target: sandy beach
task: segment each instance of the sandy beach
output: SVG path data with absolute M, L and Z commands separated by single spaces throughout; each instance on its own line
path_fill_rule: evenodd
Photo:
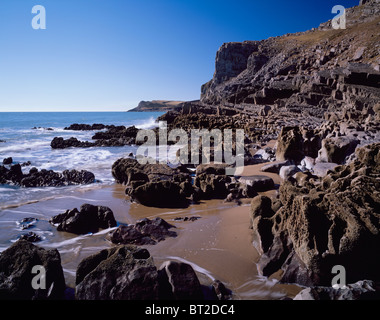
M 145 245 L 153 257 L 158 268 L 165 260 L 175 260 L 189 263 L 197 273 L 201 282 L 206 285 L 217 279 L 223 282 L 228 288 L 232 290 L 234 299 L 279 299 L 285 297 L 292 297 L 301 289 L 296 286 L 279 284 L 275 278 L 268 279 L 258 275 L 256 264 L 259 256 L 252 243 L 252 231 L 250 227 L 250 216 L 249 209 L 250 199 L 244 199 L 240 206 L 235 203 L 227 203 L 222 200 L 205 200 L 184 209 L 153 208 L 130 202 L 124 193 L 125 187 L 121 185 L 116 184 L 111 186 L 96 186 L 78 191 L 48 200 L 27 204 L 19 207 L 2 210 L 3 217 L 1 225 L 2 243 L 5 248 L 6 239 L 16 239 L 20 233 L 16 222 L 25 217 L 35 217 L 39 219 L 33 231 L 42 235 L 46 238 L 38 244 L 45 248 L 56 248 L 60 252 L 66 283 L 69 287 L 74 287 L 76 268 L 82 259 L 103 249 L 113 246 L 106 238 L 107 233 L 112 229 L 102 230 L 98 233 L 78 236 L 64 232 L 58 232 L 48 221 L 50 217 L 86 203 L 107 206 L 111 208 L 118 223 L 127 224 L 135 223 L 138 219 L 161 217 L 176 227 L 177 237 L 164 240 L 155 245 Z M 259 170 L 263 164 L 246 167 L 243 174 L 248 175 L 264 174 Z M 190 217 L 195 216 L 200 218 L 194 221 L 174 220 L 178 217 Z M 267 173 L 276 184 L 280 183 L 278 175 Z M 277 190 L 273 190 L 264 193 L 270 196 L 274 196 Z

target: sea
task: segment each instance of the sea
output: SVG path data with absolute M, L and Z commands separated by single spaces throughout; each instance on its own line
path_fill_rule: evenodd
M 23 172 L 27 173 L 33 167 L 61 172 L 67 169 L 86 170 L 93 172 L 96 179 L 96 185 L 109 185 L 115 183 L 111 171 L 112 164 L 118 159 L 136 151 L 137 146 L 76 148 L 71 148 L 59 150 L 50 148 L 50 144 L 54 137 L 60 137 L 66 138 L 74 137 L 82 141 L 93 141 L 91 138 L 96 131 L 81 131 L 63 130 L 74 123 L 89 124 L 99 123 L 107 125 L 124 126 L 128 127 L 133 125 L 141 129 L 149 129 L 159 125 L 154 121 L 164 113 L 160 112 L 1 112 L 0 118 L 0 165 L 4 158 L 12 157 L 14 163 L 24 164 L 30 162 L 30 164 L 22 167 Z M 0 209 L 8 207 L 46 199 L 76 188 L 90 188 L 94 186 L 71 186 L 58 188 L 54 187 L 34 188 L 21 188 L 17 186 L 5 185 L 0 185 Z

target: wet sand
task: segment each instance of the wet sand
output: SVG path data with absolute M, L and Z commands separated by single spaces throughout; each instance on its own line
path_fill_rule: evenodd
M 250 223 L 249 208 L 250 199 L 243 199 L 243 203 L 240 207 L 235 203 L 226 203 L 222 200 L 214 200 L 204 201 L 185 209 L 167 209 L 151 208 L 130 202 L 124 193 L 125 187 L 118 185 L 113 186 L 88 188 L 55 199 L 23 205 L 17 208 L 10 208 L 0 211 L 0 250 L 7 248 L 22 233 L 16 223 L 23 218 L 32 216 L 40 219 L 35 227 L 30 230 L 45 237 L 43 241 L 35 244 L 47 248 L 56 248 L 60 252 L 67 285 L 75 287 L 75 273 L 77 266 L 82 259 L 105 248 L 110 248 L 113 244 L 106 240 L 106 236 L 110 229 L 103 230 L 95 234 L 79 236 L 64 232 L 57 232 L 54 226 L 47 223 L 50 217 L 86 203 L 108 206 L 113 210 L 116 220 L 120 223 L 133 223 L 137 220 L 145 217 L 152 218 L 159 216 L 176 226 L 177 237 L 167 239 L 155 245 L 144 246 L 149 250 L 158 268 L 166 260 L 177 260 L 190 263 L 196 271 L 203 284 L 210 284 L 215 278 L 221 281 L 234 292 L 234 299 L 278 299 L 286 296 L 291 297 L 300 291 L 300 287 L 288 285 L 280 285 L 276 279 L 268 279 L 258 275 L 256 264 L 259 256 L 252 243 L 252 232 L 249 228 Z M 267 175 L 274 179 L 275 184 L 281 183 L 277 174 L 263 173 L 259 170 L 263 164 L 245 167 L 243 175 Z M 197 216 L 202 217 L 195 221 L 175 221 L 175 217 L 184 217 Z M 270 196 L 276 195 L 276 189 L 265 193 Z

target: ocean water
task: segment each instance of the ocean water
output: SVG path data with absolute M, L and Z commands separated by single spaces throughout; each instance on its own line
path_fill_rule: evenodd
M 131 152 L 135 153 L 137 146 L 78 148 L 72 148 L 60 150 L 54 150 L 49 146 L 54 137 L 61 137 L 66 138 L 75 137 L 82 141 L 90 141 L 96 131 L 72 131 L 63 129 L 74 123 L 92 124 L 96 123 L 130 126 L 134 125 L 142 129 L 148 129 L 156 126 L 155 119 L 164 113 L 160 112 L 40 112 L 27 113 L 21 112 L 13 113 L 0 113 L 0 139 L 6 142 L 0 142 L 0 164 L 4 158 L 12 157 L 14 163 L 23 163 L 30 161 L 31 165 L 23 167 L 23 172 L 27 174 L 32 167 L 60 172 L 67 169 L 86 170 L 93 172 L 97 180 L 96 184 L 85 186 L 73 186 L 57 188 L 23 188 L 7 185 L 0 185 L 0 209 L 15 205 L 46 199 L 77 188 L 90 188 L 96 185 L 109 185 L 114 183 L 111 171 L 112 164 L 118 159 L 126 156 Z

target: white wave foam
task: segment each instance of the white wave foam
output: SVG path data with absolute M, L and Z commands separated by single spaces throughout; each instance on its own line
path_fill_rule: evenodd
M 11 145 L 3 147 L 0 147 L 0 153 L 13 152 L 25 152 L 25 150 L 35 150 L 36 148 L 45 147 L 49 147 L 50 145 L 50 141 L 38 141 L 34 142 L 26 141 L 25 142 Z
M 157 124 L 154 117 L 150 117 L 149 119 L 141 123 L 137 123 L 135 126 L 136 128 L 141 129 L 151 129 L 158 126 L 158 122 Z
M 49 247 L 56 248 L 63 247 L 68 245 L 72 245 L 80 241 L 96 235 L 101 235 L 106 234 L 111 231 L 117 228 L 118 227 L 112 227 L 114 228 L 110 228 L 102 230 L 96 233 L 91 233 L 83 235 L 78 236 L 71 239 L 66 240 L 59 242 L 50 243 L 45 245 L 45 247 Z

